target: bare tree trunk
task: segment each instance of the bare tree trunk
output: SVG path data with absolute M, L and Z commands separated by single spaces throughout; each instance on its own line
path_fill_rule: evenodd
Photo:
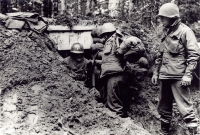
M 90 5 L 90 1 L 92 0 L 87 0 L 86 5 L 86 14 L 90 12 L 91 12 Z
M 65 0 L 60 0 L 61 2 L 61 12 L 59 13 L 63 14 L 66 9 L 65 2 Z
M 0 1 L 1 7 L 1 13 L 5 14 L 6 13 L 8 12 L 8 2 L 6 0 L 2 0 Z
M 97 4 L 97 0 L 90 0 L 90 11 L 92 11 L 93 12 L 95 7 Z
M 115 17 L 117 17 L 120 13 L 119 9 L 122 9 L 120 7 L 120 3 L 124 2 L 122 1 L 124 0 L 109 0 L 109 3 L 108 8 L 110 12 L 109 11 L 110 16 Z
M 128 13 L 130 18 L 131 12 L 132 14 L 134 3 L 133 5 L 133 0 L 129 0 L 129 8 Z

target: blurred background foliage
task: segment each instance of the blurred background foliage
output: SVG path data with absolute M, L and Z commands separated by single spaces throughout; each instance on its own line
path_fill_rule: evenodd
M 56 16 L 68 16 L 80 18 L 86 20 L 90 20 L 96 17 L 100 17 L 104 16 L 125 21 L 136 21 L 140 24 L 144 24 L 148 27 L 152 27 L 153 23 L 157 23 L 155 16 L 158 12 L 159 7 L 164 3 L 172 1 L 170 0 L 0 0 L 0 12 L 4 14 L 10 12 L 19 12 L 17 11 L 26 12 L 36 12 L 45 17 L 54 18 L 59 18 Z M 182 21 L 191 24 L 200 20 L 200 0 L 171 0 L 179 5 Z

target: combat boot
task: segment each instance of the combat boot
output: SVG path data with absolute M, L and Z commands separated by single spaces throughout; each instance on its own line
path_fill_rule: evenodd
M 199 118 L 195 118 L 193 119 L 189 122 L 186 124 L 188 128 L 188 130 L 190 134 L 191 135 L 197 135 L 198 119 Z
M 161 121 L 161 135 L 169 135 L 169 133 L 170 123 L 167 123 L 163 121 Z
M 188 132 L 189 130 L 190 135 L 197 135 L 197 127 L 188 127 Z

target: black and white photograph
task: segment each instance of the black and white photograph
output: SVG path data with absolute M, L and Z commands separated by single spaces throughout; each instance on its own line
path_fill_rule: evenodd
M 200 135 L 200 0 L 0 0 L 0 135 Z

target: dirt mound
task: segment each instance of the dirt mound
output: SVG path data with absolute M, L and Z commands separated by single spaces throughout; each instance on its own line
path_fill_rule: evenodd
M 49 39 L 47 34 L 37 34 L 33 32 L 12 30 L 8 30 L 1 26 L 0 27 L 0 40 L 1 44 L 0 49 L 0 76 L 1 74 L 0 83 L 1 96 L 0 99 L 0 135 L 76 135 L 81 134 L 90 135 L 106 135 L 110 134 L 121 135 L 126 135 L 130 134 L 139 135 L 149 135 L 149 133 L 139 126 L 133 123 L 133 121 L 129 118 L 124 119 L 120 118 L 95 100 L 96 90 L 85 88 L 82 83 L 74 80 L 68 76 L 69 72 L 63 64 L 62 66 L 62 59 L 55 50 L 54 45 Z

